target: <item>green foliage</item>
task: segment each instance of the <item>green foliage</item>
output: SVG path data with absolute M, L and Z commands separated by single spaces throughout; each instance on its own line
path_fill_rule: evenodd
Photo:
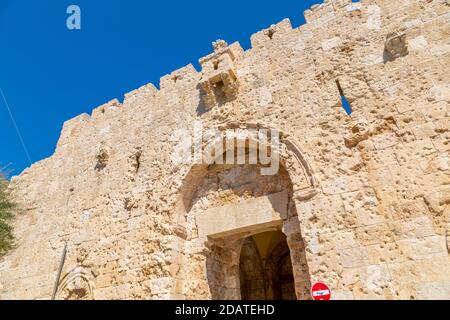
M 14 218 L 17 207 L 16 203 L 12 199 L 10 194 L 8 190 L 9 181 L 5 178 L 4 174 L 0 172 L 0 257 L 4 255 L 12 246 L 14 240 L 11 223 L 12 219 Z

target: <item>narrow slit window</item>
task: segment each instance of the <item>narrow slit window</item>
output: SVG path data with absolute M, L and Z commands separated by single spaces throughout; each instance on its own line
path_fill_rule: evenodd
M 352 114 L 352 110 L 351 106 L 349 102 L 345 96 L 345 95 L 341 86 L 338 80 L 336 80 L 336 82 L 341 98 L 341 104 L 344 109 L 348 115 L 350 115 Z

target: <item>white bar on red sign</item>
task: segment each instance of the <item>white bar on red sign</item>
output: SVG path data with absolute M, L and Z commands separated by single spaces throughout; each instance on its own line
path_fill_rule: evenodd
M 330 291 L 328 290 L 321 290 L 319 291 L 315 291 L 313 292 L 313 296 L 320 296 L 329 295 L 330 293 Z

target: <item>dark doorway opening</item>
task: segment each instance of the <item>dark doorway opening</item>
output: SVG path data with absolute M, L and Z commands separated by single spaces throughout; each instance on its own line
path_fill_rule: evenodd
M 240 255 L 240 287 L 242 300 L 296 300 L 295 285 L 289 248 L 286 240 L 286 236 L 280 231 L 274 231 L 257 234 L 244 239 Z

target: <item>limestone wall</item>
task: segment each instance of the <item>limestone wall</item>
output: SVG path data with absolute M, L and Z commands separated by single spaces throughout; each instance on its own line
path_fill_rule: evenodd
M 189 165 L 175 165 L 171 159 L 175 143 L 170 137 L 176 129 L 193 130 L 193 122 L 201 120 L 206 128 L 273 128 L 282 132 L 284 168 L 292 181 L 289 212 L 296 213 L 283 223 L 284 232 L 298 238 L 298 246 L 290 245 L 291 255 L 304 253 L 311 282 L 326 281 L 337 299 L 450 299 L 450 267 L 448 250 L 450 238 L 450 133 L 449 129 L 450 75 L 450 3 L 444 0 L 376 0 L 353 3 L 349 0 L 330 0 L 305 12 L 306 24 L 293 29 L 288 19 L 251 36 L 252 48 L 244 52 L 237 42 L 229 46 L 217 42 L 214 54 L 200 60 L 204 69 L 198 72 L 190 65 L 162 78 L 159 90 L 150 84 L 128 94 L 122 103 L 115 100 L 66 122 L 54 155 L 34 165 L 12 181 L 17 195 L 26 210 L 16 221 L 17 248 L 0 261 L 0 299 L 50 299 L 63 250 L 67 242 L 67 252 L 57 298 L 134 299 L 191 298 L 211 298 L 211 292 L 192 292 L 185 283 L 192 279 L 205 280 L 208 276 L 207 267 L 202 265 L 188 273 L 182 268 L 199 254 L 206 256 L 213 250 L 189 231 L 184 220 L 190 213 L 188 206 L 207 176 L 206 168 Z M 216 66 L 221 73 L 222 97 L 214 86 Z M 350 103 L 353 113 L 348 117 L 341 104 L 342 93 Z M 219 204 L 233 203 L 237 198 L 230 197 Z M 229 256 L 222 259 L 232 261 L 237 257 Z

